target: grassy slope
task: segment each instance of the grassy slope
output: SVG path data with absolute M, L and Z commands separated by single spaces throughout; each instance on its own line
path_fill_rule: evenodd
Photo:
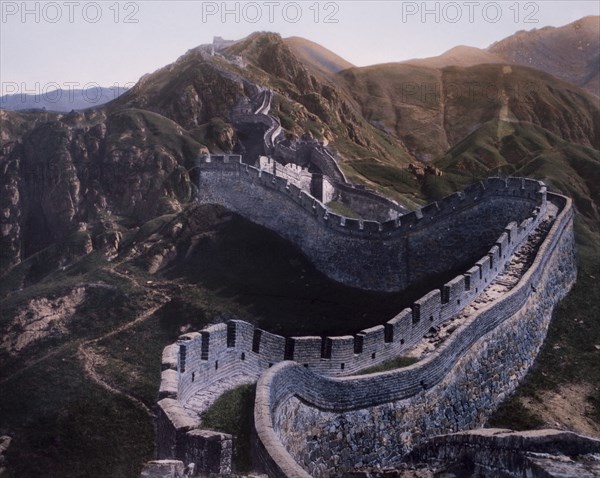
M 551 189 L 572 197 L 577 211 L 575 226 L 579 268 L 578 281 L 569 295 L 560 305 L 551 324 L 546 341 L 535 365 L 515 395 L 506 401 L 491 419 L 490 425 L 519 429 L 536 428 L 542 426 L 554 426 L 546 416 L 532 412 L 522 404 L 529 399 L 541 401 L 545 391 L 555 391 L 569 384 L 580 384 L 590 391 L 587 399 L 591 406 L 588 417 L 600 425 L 600 370 L 597 366 L 600 360 L 600 321 L 600 290 L 597 285 L 600 274 L 600 151 L 567 142 L 546 130 L 530 123 L 508 123 L 495 120 L 487 123 L 459 143 L 434 164 L 446 172 L 445 176 L 434 180 L 436 188 L 444 191 L 461 188 L 467 182 L 495 174 L 534 177 L 544 180 Z
M 522 403 L 530 399 L 543 402 L 544 391 L 558 391 L 561 387 L 572 384 L 587 385 L 586 389 L 592 391 L 585 397 L 590 406 L 586 416 L 595 423 L 600 424 L 600 355 L 600 290 L 597 285 L 600 274 L 600 247 L 582 247 L 579 252 L 579 270 L 577 283 L 567 298 L 560 304 L 551 323 L 546 340 L 535 365 L 527 375 L 525 380 L 514 395 L 504 403 L 490 420 L 488 425 L 518 429 L 537 428 L 556 425 L 548 422 L 548 418 L 542 414 L 532 412 Z
M 0 399 L 0 414 L 3 428 L 16 433 L 8 455 L 10 467 L 7 477 L 22 478 L 38 476 L 53 477 L 129 478 L 139 475 L 141 462 L 152 457 L 154 428 L 146 415 L 126 400 L 108 393 L 84 379 L 82 370 L 75 356 L 75 347 L 68 347 L 64 351 L 32 367 L 28 371 L 3 384 Z

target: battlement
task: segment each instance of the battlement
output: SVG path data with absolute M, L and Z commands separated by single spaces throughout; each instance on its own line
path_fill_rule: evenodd
M 324 375 L 348 375 L 401 355 L 418 343 L 432 327 L 438 327 L 470 304 L 496 276 L 537 223 L 529 220 L 522 224 L 510 223 L 501 234 L 496 243 L 475 266 L 447 283 L 440 289 L 433 290 L 384 324 L 363 330 L 354 335 L 327 337 L 283 337 L 255 327 L 243 321 L 235 320 L 209 327 L 197 333 L 189 333 L 181 336 L 176 346 L 169 347 L 163 356 L 163 369 L 173 370 L 175 363 L 178 374 L 177 383 L 177 394 L 183 402 L 187 401 L 198 386 L 205 386 L 227 375 L 232 367 L 239 366 L 257 376 L 275 364 L 285 360 L 296 361 L 308 369 Z M 173 390 L 173 375 L 167 372 L 164 376 L 164 389 Z M 172 359 L 176 349 L 177 360 Z
M 358 220 L 340 215 L 331 211 L 321 202 L 304 191 L 307 198 L 292 188 L 284 173 L 275 167 L 269 171 L 242 163 L 241 155 L 210 155 L 198 159 L 196 164 L 201 173 L 215 170 L 240 173 L 235 179 L 242 181 L 259 182 L 262 186 L 285 194 L 286 198 L 317 218 L 322 219 L 325 226 L 341 232 L 362 230 L 365 237 L 372 238 L 374 232 L 381 233 L 379 238 L 389 237 L 393 234 L 400 235 L 410 232 L 414 227 L 455 213 L 457 209 L 463 208 L 489 197 L 498 196 L 530 201 L 540 207 L 546 202 L 546 187 L 542 181 L 525 178 L 489 178 L 484 182 L 478 182 L 466 188 L 463 192 L 455 193 L 396 219 L 383 222 L 364 220 Z M 348 185 L 340 185 L 345 189 L 357 191 L 355 187 Z M 372 194 L 368 190 L 358 191 L 366 196 Z M 366 222 L 375 224 L 363 227 Z M 401 209 L 397 204 L 393 203 L 396 208 Z
M 256 380 L 262 376 L 256 407 L 266 407 L 274 413 L 286 413 L 282 408 L 291 395 L 296 395 L 322 410 L 353 410 L 414 396 L 428 390 L 434 390 L 455 365 L 481 337 L 498 327 L 524 306 L 532 290 L 536 290 L 545 279 L 544 270 L 559 251 L 572 259 L 572 209 L 569 200 L 553 194 L 552 201 L 560 213 L 538 252 L 532 266 L 514 289 L 482 309 L 451 335 L 450 339 L 424 360 L 405 369 L 358 378 L 345 376 L 401 355 L 416 344 L 433 327 L 437 327 L 458 314 L 485 290 L 539 223 L 539 219 L 530 217 L 520 223 L 511 222 L 504 228 L 492 247 L 467 271 L 444 284 L 442 288 L 433 290 L 383 324 L 350 335 L 329 337 L 282 337 L 238 320 L 211 326 L 201 331 L 182 335 L 176 344 L 167 347 L 163 352 L 159 423 L 159 457 L 182 457 L 182 448 L 188 453 L 201 427 L 201 420 L 192 418 L 184 406 L 197 392 L 240 372 Z M 267 467 L 274 466 L 272 440 L 267 436 L 261 419 L 256 423 L 262 445 L 259 451 Z M 210 438 L 225 450 L 229 438 L 215 436 Z M 556 270 L 574 279 L 573 268 L 560 266 Z M 549 294 L 555 302 L 565 290 L 560 288 Z M 298 465 L 285 453 L 284 462 L 293 467 Z M 278 365 L 284 361 L 294 361 L 297 365 Z M 260 416 L 269 422 L 272 418 L 261 411 Z M 270 476 L 289 476 L 275 471 Z M 278 457 L 276 469 L 282 463 Z
M 517 346 L 513 356 L 491 363 L 490 367 L 513 367 L 521 378 L 544 337 L 550 310 L 574 279 L 572 208 L 569 199 L 548 193 L 542 182 L 519 178 L 492 178 L 390 221 L 354 219 L 335 214 L 322 203 L 278 172 L 273 162 L 263 164 L 269 171 L 243 164 L 239 155 L 215 155 L 197 160 L 200 172 L 198 201 L 218 204 L 273 230 L 300 247 L 317 267 L 334 279 L 352 285 L 379 290 L 397 290 L 441 272 L 458 269 L 464 271 L 438 289 L 434 289 L 384 323 L 347 336 L 279 336 L 239 320 L 213 325 L 199 332 L 186 334 L 163 352 L 159 426 L 159 457 L 195 460 L 190 432 L 201 429 L 201 421 L 185 409 L 198 393 L 222 383 L 235 383 L 235 377 L 259 381 L 255 410 L 256 427 L 260 440 L 257 451 L 270 476 L 322 476 L 311 467 L 309 475 L 298 463 L 307 461 L 305 429 L 319 430 L 325 417 L 312 424 L 311 418 L 338 411 L 347 414 L 371 407 L 391 407 L 403 400 L 415 400 L 415 411 L 406 415 L 406 425 L 394 425 L 430 430 L 442 425 L 422 425 L 429 409 L 420 402 L 424 394 L 432 394 L 446 401 L 447 387 L 465 403 L 472 401 L 471 389 L 454 378 L 465 359 L 491 360 L 478 344 L 489 334 L 498 334 L 493 350 Z M 548 220 L 548 207 L 559 213 L 528 270 L 513 289 L 474 305 L 467 318 L 434 352 L 415 365 L 397 371 L 356 377 L 349 375 L 405 354 L 428 334 L 457 316 L 482 295 L 505 268 L 543 220 Z M 479 391 L 476 400 L 489 399 L 490 390 L 509 390 L 516 385 L 503 370 L 492 376 L 485 375 L 481 380 L 489 387 Z M 445 409 L 438 423 L 452 419 L 456 430 L 474 422 L 478 413 L 463 415 Z M 544 310 L 529 304 L 532 290 L 544 294 Z M 299 431 L 280 427 L 297 419 L 311 422 Z M 522 343 L 510 333 L 520 328 L 529 328 Z M 320 442 L 316 449 L 327 443 L 333 453 L 340 453 L 336 443 Z M 506 333 L 500 330 L 507 322 L 512 324 Z M 519 319 L 524 312 L 536 320 Z M 227 439 L 210 438 L 224 444 Z
M 493 244 L 508 223 L 513 222 L 520 224 L 530 216 L 533 223 L 544 212 L 546 205 L 546 187 L 539 181 L 517 178 L 491 178 L 415 211 L 384 221 L 351 218 L 335 213 L 276 169 L 267 171 L 242 163 L 240 155 L 213 155 L 197 159 L 199 174 L 197 198 L 199 202 L 219 204 L 262 226 L 269 228 L 298 246 L 317 268 L 333 280 L 355 287 L 388 292 L 401 290 L 432 275 L 473 264 Z M 363 209 L 368 210 L 370 206 L 366 202 Z
M 560 212 L 536 253 L 532 263 L 512 289 L 476 311 L 434 352 L 418 363 L 401 369 L 356 377 L 329 377 L 292 362 L 282 363 L 263 374 L 259 380 L 255 405 L 255 424 L 259 441 L 257 452 L 270 477 L 321 477 L 337 471 L 337 465 L 352 467 L 357 459 L 351 455 L 347 461 L 326 458 L 340 454 L 351 443 L 359 447 L 363 457 L 370 457 L 362 463 L 369 466 L 398 464 L 411 448 L 429 437 L 481 426 L 487 415 L 484 410 L 491 411 L 512 391 L 531 365 L 544 339 L 552 310 L 574 282 L 576 275 L 573 230 L 573 212 L 570 200 L 554 195 L 552 199 Z M 450 291 L 474 287 L 465 274 L 446 284 L 442 291 L 434 291 L 416 303 L 417 307 L 402 312 L 403 320 L 421 321 L 437 317 L 440 292 L 442 304 L 451 302 Z M 503 257 L 501 243 L 509 250 L 520 228 L 510 227 L 503 234 L 494 251 L 469 271 L 470 277 L 476 277 Z M 341 441 L 332 431 L 345 429 Z M 382 332 L 376 328 L 368 331 L 374 338 Z M 397 324 L 391 321 L 386 324 L 387 330 Z

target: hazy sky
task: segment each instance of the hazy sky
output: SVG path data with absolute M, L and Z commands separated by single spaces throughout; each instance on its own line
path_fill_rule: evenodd
M 57 87 L 70 88 L 100 85 L 126 85 L 136 82 L 140 76 L 174 61 L 189 49 L 212 40 L 214 35 L 229 39 L 239 39 L 255 31 L 273 31 L 285 36 L 301 36 L 322 44 L 358 66 L 438 55 L 450 48 L 462 44 L 483 48 L 519 30 L 564 25 L 584 16 L 600 14 L 599 1 L 426 1 L 267 1 L 230 2 L 189 0 L 185 1 L 95 1 L 75 0 L 27 2 L 2 0 L 0 24 L 0 94 L 12 93 L 15 87 L 34 93 L 49 91 Z

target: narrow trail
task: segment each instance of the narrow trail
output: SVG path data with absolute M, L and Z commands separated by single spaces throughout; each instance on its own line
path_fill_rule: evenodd
M 146 310 L 132 321 L 125 324 L 99 337 L 82 342 L 78 347 L 77 356 L 81 362 L 86 376 L 93 382 L 107 391 L 111 393 L 125 397 L 145 412 L 149 417 L 154 418 L 154 414 L 150 408 L 146 406 L 143 402 L 132 395 L 116 388 L 108 383 L 96 370 L 96 366 L 102 363 L 102 357 L 93 350 L 91 347 L 101 341 L 109 338 L 132 328 L 146 320 L 150 317 L 160 308 L 171 299 L 170 297 L 161 293 L 163 300 L 158 305 Z
M 161 291 L 157 290 L 153 287 L 150 295 L 153 299 L 158 300 L 157 304 L 139 314 L 135 319 L 120 326 L 98 337 L 87 340 L 79 344 L 77 351 L 77 357 L 81 362 L 86 376 L 93 382 L 110 393 L 124 397 L 131 401 L 134 405 L 143 410 L 149 417 L 154 418 L 155 416 L 151 409 L 140 400 L 132 395 L 111 385 L 100 375 L 96 369 L 98 365 L 102 364 L 103 358 L 93 350 L 93 346 L 102 341 L 133 328 L 146 320 L 164 305 L 170 301 L 172 297 Z M 144 289 L 148 289 L 147 287 L 140 284 L 136 279 L 116 270 L 119 264 L 115 264 L 108 269 L 112 273 L 129 281 L 137 288 Z
M 142 311 L 132 320 L 100 336 L 91 339 L 65 343 L 55 348 L 41 356 L 32 360 L 22 367 L 10 374 L 0 379 L 0 386 L 48 359 L 55 357 L 76 347 L 75 355 L 80 362 L 86 377 L 94 383 L 110 393 L 124 397 L 141 409 L 151 418 L 155 416 L 151 409 L 140 400 L 132 395 L 111 385 L 97 370 L 97 366 L 104 362 L 104 358 L 93 350 L 93 346 L 102 341 L 108 339 L 133 328 L 150 318 L 155 312 L 171 300 L 170 296 L 156 288 L 162 283 L 153 282 L 153 288 L 141 284 L 133 277 L 116 270 L 120 264 L 114 264 L 107 270 L 112 274 L 127 280 L 137 289 L 146 291 L 149 298 L 153 300 L 154 305 Z M 100 286 L 100 284 L 81 284 L 85 287 L 92 286 Z

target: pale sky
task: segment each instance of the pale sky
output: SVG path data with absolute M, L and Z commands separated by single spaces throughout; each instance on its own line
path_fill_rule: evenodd
M 321 44 L 358 66 L 439 55 L 450 48 L 461 44 L 483 48 L 520 30 L 564 25 L 588 15 L 600 15 L 600 1 L 480 1 L 369 1 L 363 0 L 309 1 L 167 1 L 161 0 L 109 1 L 66 0 L 29 2 L 0 0 L 0 95 L 12 92 L 17 84 L 19 91 L 42 93 L 58 88 L 82 88 L 86 86 L 130 86 L 142 76 L 174 61 L 189 49 L 201 44 L 210 43 L 215 35 L 230 39 L 240 39 L 255 31 L 274 31 L 284 36 L 301 36 Z

